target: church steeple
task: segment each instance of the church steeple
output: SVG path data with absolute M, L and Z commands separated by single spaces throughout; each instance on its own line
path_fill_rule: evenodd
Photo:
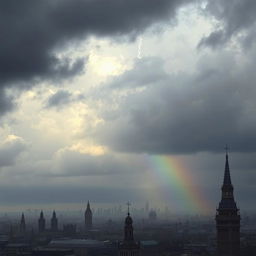
M 133 221 L 130 215 L 130 204 L 128 201 L 127 206 L 128 206 L 127 217 L 125 218 L 124 233 L 124 238 L 122 242 L 120 243 L 119 244 L 119 256 L 139 256 L 140 254 L 140 244 L 134 240 L 133 231 Z
M 125 220 L 124 237 L 124 242 L 127 241 L 125 242 L 129 241 L 133 241 L 134 240 L 133 233 L 133 221 L 130 215 L 130 209 L 129 211 L 130 204 L 128 201 L 127 205 L 128 207 L 127 216 Z

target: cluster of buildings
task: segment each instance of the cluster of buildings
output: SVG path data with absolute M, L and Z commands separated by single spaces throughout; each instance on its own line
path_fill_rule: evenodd
M 26 241 L 26 239 L 22 239 L 15 243 L 5 242 L 4 239 L 0 239 L 0 255 L 12 256 L 13 255 L 45 255 L 52 256 L 56 255 L 63 256 L 69 256 L 73 255 L 82 256 L 144 256 L 161 256 L 153 250 L 157 244 L 155 240 L 149 241 L 136 241 L 134 237 L 133 224 L 133 220 L 130 214 L 129 203 L 127 215 L 125 219 L 123 231 L 123 239 L 113 241 L 113 240 L 104 241 L 93 239 L 93 223 L 92 221 L 93 215 L 88 201 L 84 216 L 84 229 L 82 235 L 76 237 L 76 226 L 72 224 L 68 224 L 64 225 L 62 230 L 59 229 L 57 216 L 54 210 L 50 222 L 50 228 L 46 229 L 46 220 L 42 210 L 38 220 L 38 233 L 28 233 L 24 214 L 22 214 L 19 226 L 19 235 L 23 238 L 30 236 L 28 240 L 32 242 L 29 244 L 21 241 Z M 218 206 L 215 218 L 216 224 L 216 250 L 211 254 L 204 253 L 204 245 L 191 245 L 187 246 L 183 254 L 176 254 L 171 252 L 163 255 L 169 256 L 194 255 L 235 256 L 240 256 L 240 215 L 239 210 L 234 199 L 233 188 L 230 172 L 228 154 L 226 152 L 226 158 L 223 185 L 221 189 L 222 193 L 221 200 Z M 156 220 L 156 212 L 149 212 L 149 220 L 153 222 Z M 64 236 L 63 233 L 70 234 L 70 237 Z M 33 243 L 33 238 L 37 239 L 37 243 Z M 198 254 L 194 254 L 193 250 L 198 252 Z M 146 251 L 145 248 L 153 248 Z M 111 225 L 109 231 L 111 234 Z
M 43 211 L 40 212 L 40 215 L 38 221 L 38 230 L 39 234 L 53 233 L 57 233 L 60 232 L 58 225 L 58 219 L 55 211 L 54 209 L 50 222 L 50 229 L 46 230 L 46 219 L 45 219 Z M 91 210 L 89 201 L 88 201 L 84 216 L 85 230 L 86 231 L 88 231 L 92 229 L 92 212 Z M 26 223 L 24 214 L 23 212 L 21 218 L 20 222 L 19 229 L 20 234 L 24 234 L 27 233 Z M 76 225 L 68 224 L 63 226 L 63 230 L 66 231 L 71 231 L 73 230 L 75 234 L 76 227 L 74 226 Z

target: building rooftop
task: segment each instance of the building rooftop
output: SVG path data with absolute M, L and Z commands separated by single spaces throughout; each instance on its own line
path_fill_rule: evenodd
M 68 247 L 83 247 L 87 248 L 96 247 L 104 247 L 104 242 L 96 240 L 86 239 L 63 239 L 59 240 L 52 240 L 49 245 L 49 247 L 63 247 L 61 248 Z

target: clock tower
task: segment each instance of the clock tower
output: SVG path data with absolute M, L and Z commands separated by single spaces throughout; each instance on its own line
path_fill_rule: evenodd
M 217 239 L 217 244 L 218 256 L 238 256 L 240 251 L 240 217 L 239 210 L 234 199 L 233 191 L 234 189 L 232 184 L 229 166 L 229 162 L 228 153 L 226 147 L 226 160 L 225 167 L 223 184 L 221 189 L 222 191 L 222 195 L 221 200 L 217 209 L 216 216 L 215 221 L 216 219 Z

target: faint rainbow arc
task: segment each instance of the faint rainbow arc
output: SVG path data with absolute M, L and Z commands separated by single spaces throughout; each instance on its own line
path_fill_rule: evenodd
M 205 214 L 209 213 L 210 209 L 211 208 L 202 191 L 199 191 L 198 187 L 195 183 L 193 179 L 194 179 L 190 172 L 184 167 L 184 163 L 175 159 L 174 157 L 168 156 L 160 156 L 154 155 L 156 156 L 147 156 L 147 160 L 151 168 L 159 176 L 170 186 L 181 196 L 182 204 L 187 208 L 195 212 L 205 213 Z

